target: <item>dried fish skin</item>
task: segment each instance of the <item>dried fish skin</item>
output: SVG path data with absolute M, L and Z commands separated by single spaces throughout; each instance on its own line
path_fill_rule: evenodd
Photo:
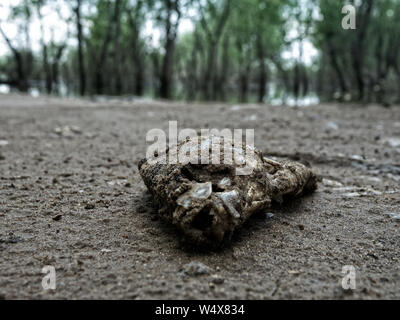
M 163 218 L 176 226 L 190 242 L 201 245 L 210 245 L 215 246 L 230 240 L 235 230 L 251 217 L 254 212 L 268 208 L 274 200 L 280 202 L 286 196 L 298 197 L 306 193 L 314 191 L 317 187 L 317 177 L 311 169 L 300 163 L 289 161 L 278 162 L 264 157 L 260 151 L 254 149 L 249 153 L 251 147 L 243 145 L 241 150 L 230 141 L 225 138 L 215 141 L 213 137 L 189 139 L 178 144 L 176 150 L 185 152 L 197 144 L 198 139 L 208 139 L 210 147 L 214 143 L 220 143 L 221 159 L 224 147 L 232 148 L 231 154 L 240 153 L 251 166 L 252 170 L 250 175 L 237 175 L 237 169 L 242 168 L 245 164 L 233 161 L 229 164 L 200 164 L 200 160 L 183 164 L 154 163 L 143 159 L 139 164 L 139 172 L 145 184 L 154 197 L 159 209 L 159 213 Z M 200 156 L 204 149 L 199 148 L 197 153 L 191 153 L 191 158 L 195 155 Z M 211 157 L 212 147 L 207 149 Z

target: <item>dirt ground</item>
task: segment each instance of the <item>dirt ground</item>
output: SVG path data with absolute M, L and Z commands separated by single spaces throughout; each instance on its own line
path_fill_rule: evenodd
M 299 108 L 258 105 L 192 104 L 139 101 L 118 101 L 98 102 L 0 95 L 0 298 L 9 299 L 284 299 L 400 299 L 400 107 L 383 108 L 376 106 L 322 105 Z M 230 245 L 216 251 L 200 251 L 184 243 L 175 229 L 158 219 L 152 201 L 138 173 L 137 162 L 145 156 L 147 131 L 154 128 L 168 129 L 168 120 L 178 120 L 178 128 L 255 128 L 256 147 L 275 159 L 289 158 L 310 164 L 321 177 L 317 193 L 256 215 L 237 233 Z M 356 274 L 356 290 L 342 290 L 342 268 L 347 265 L 355 266 Z M 42 268 L 47 265 L 54 266 L 56 271 L 56 290 L 42 290 Z M 198 266 L 204 274 L 185 272 L 189 262 L 205 264 Z

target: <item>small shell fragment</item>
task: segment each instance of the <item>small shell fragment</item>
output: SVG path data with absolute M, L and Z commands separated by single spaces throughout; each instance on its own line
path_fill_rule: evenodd
M 218 187 L 221 189 L 224 189 L 230 186 L 231 186 L 231 179 L 230 181 L 229 177 L 225 177 L 218 183 Z
M 196 198 L 203 199 L 208 199 L 212 192 L 212 183 L 210 182 L 206 182 L 208 183 L 204 183 L 196 184 L 193 188 L 192 196 Z

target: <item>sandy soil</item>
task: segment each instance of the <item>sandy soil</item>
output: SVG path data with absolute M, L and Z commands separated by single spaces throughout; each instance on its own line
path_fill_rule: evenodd
M 86 101 L 4 95 L 0 97 L 0 298 L 77 299 L 81 298 L 144 299 L 343 299 L 400 298 L 400 108 L 323 105 L 303 108 L 278 107 L 255 105 L 196 104 L 112 101 L 97 103 Z M 231 245 L 217 251 L 200 251 L 183 243 L 175 229 L 158 219 L 150 197 L 138 173 L 137 162 L 145 156 L 147 130 L 154 128 L 167 129 L 169 120 L 177 120 L 179 128 L 254 128 L 257 147 L 276 159 L 289 158 L 310 164 L 321 177 L 318 191 L 307 197 L 256 215 L 237 233 Z M 356 268 L 356 289 L 348 292 L 341 288 L 342 268 L 347 264 Z M 42 269 L 46 264 L 56 267 L 57 289 L 48 291 L 42 289 Z M 201 275 L 187 271 L 190 261 L 204 264 Z

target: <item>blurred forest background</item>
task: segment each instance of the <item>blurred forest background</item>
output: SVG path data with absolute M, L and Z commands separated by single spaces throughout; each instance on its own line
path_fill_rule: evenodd
M 400 102 L 400 0 L 180 0 L 1 0 L 0 8 L 0 91 L 14 90 L 34 94 L 49 94 L 65 96 L 81 95 L 100 98 L 109 96 L 144 97 L 193 101 L 226 101 L 300 104 L 310 102 L 336 101 L 390 104 Z M 343 30 L 342 25 L 342 7 L 351 3 L 356 9 L 356 30 Z

